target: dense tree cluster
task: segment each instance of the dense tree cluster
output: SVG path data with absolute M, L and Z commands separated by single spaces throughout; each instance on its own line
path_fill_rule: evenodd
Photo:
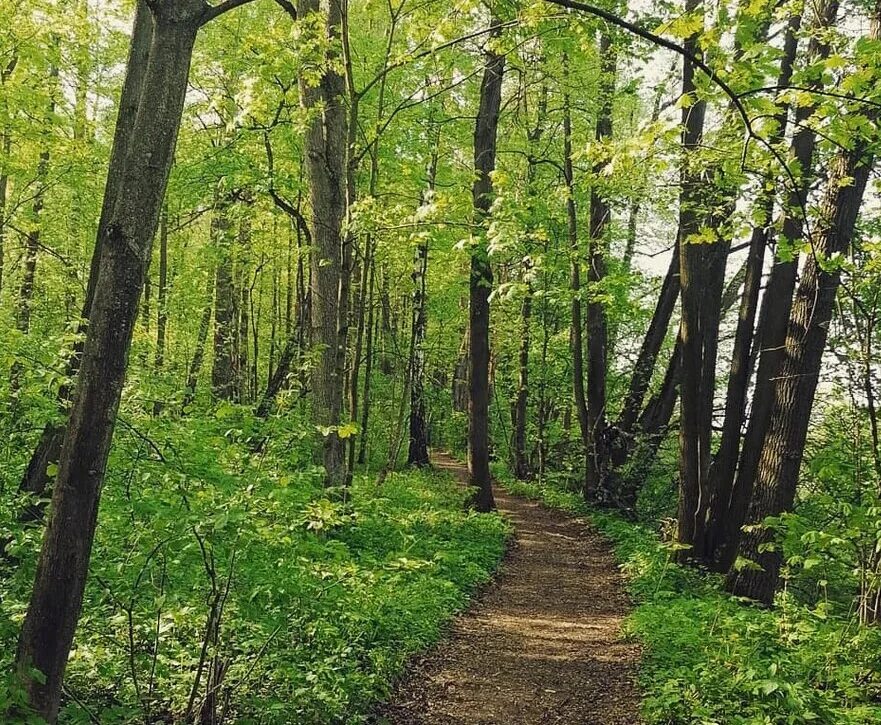
M 135 3 L 0 0 L 0 326 L 6 341 L 0 361 L 0 426 L 3 436 L 1 572 L 9 592 L 0 635 L 17 643 L 8 712 L 57 718 L 68 659 L 88 597 L 93 548 L 102 526 L 101 489 L 139 487 L 139 454 L 163 463 L 190 424 L 248 413 L 250 424 L 230 423 L 224 436 L 243 435 L 243 472 L 284 445 L 308 450 L 334 512 L 348 516 L 356 471 L 386 476 L 401 465 L 428 466 L 430 445 L 466 452 L 478 511 L 493 509 L 491 462 L 508 465 L 517 479 L 561 480 L 593 505 L 650 521 L 675 516 L 675 546 L 680 563 L 722 573 L 729 592 L 771 606 L 784 571 L 810 596 L 816 563 L 845 572 L 835 595 L 855 602 L 863 625 L 881 617 L 881 437 L 877 412 L 881 287 L 876 161 L 881 90 L 881 4 L 874 0 L 589 5 L 571 0 L 432 1 L 139 0 Z M 224 677 L 222 661 L 206 666 L 207 634 L 183 721 L 223 708 L 213 699 Z M 146 536 L 119 545 L 155 579 L 169 539 Z M 218 640 L 224 576 L 206 563 L 216 596 L 207 629 Z M 167 466 L 165 491 L 187 510 L 188 490 Z M 203 530 L 185 531 L 210 562 Z M 132 633 L 131 674 L 140 701 L 136 656 Z

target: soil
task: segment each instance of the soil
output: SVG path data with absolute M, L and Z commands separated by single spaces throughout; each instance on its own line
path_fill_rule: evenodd
M 634 725 L 640 723 L 637 679 L 640 651 L 636 643 L 623 639 L 621 627 L 631 607 L 608 542 L 584 521 L 520 497 L 510 495 L 496 487 L 496 506 L 514 527 L 513 541 L 496 577 L 472 603 L 471 608 L 453 621 L 446 636 L 429 652 L 413 661 L 386 704 L 378 710 L 373 722 L 394 725 L 514 725 L 549 724 Z M 467 483 L 467 468 L 445 454 L 434 454 L 433 464 Z

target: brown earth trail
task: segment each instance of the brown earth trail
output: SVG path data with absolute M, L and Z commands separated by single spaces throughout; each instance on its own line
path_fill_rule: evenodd
M 622 640 L 621 625 L 630 608 L 609 544 L 585 522 L 498 489 L 496 505 L 514 526 L 514 538 L 496 578 L 473 603 L 471 608 L 453 622 L 447 635 L 428 653 L 415 661 L 396 687 L 390 701 L 379 709 L 375 722 L 396 725 L 517 725 L 548 724 L 633 725 L 639 723 L 639 695 L 636 683 L 640 652 L 637 644 Z M 467 469 L 444 453 L 433 456 L 434 465 L 467 482 Z

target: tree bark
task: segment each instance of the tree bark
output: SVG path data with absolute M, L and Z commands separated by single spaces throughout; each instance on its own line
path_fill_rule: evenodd
M 408 465 L 423 467 L 430 465 L 428 445 L 428 431 L 424 390 L 425 366 L 425 352 L 424 348 L 427 323 L 427 297 L 426 293 L 428 256 L 429 252 L 429 237 L 423 234 L 419 239 L 414 253 L 412 326 L 411 339 L 411 355 L 412 365 L 410 395 Z M 422 200 L 423 207 L 430 204 L 434 195 L 438 161 L 439 133 L 435 140 L 427 175 L 427 187 Z
M 591 440 L 585 384 L 582 305 L 581 266 L 581 252 L 578 240 L 577 217 L 572 156 L 572 139 L 571 106 L 568 93 L 565 93 L 563 103 L 563 124 L 564 146 L 563 173 L 567 191 L 566 204 L 568 244 L 570 260 L 570 290 L 572 294 L 570 340 L 572 360 L 574 402 L 579 425 L 583 464 L 582 494 L 587 498 L 590 494 L 590 469 L 592 464 L 590 444 Z M 564 57 L 564 68 L 568 67 L 567 59 Z M 568 69 L 563 72 L 568 78 Z
M 772 217 L 776 195 L 774 191 L 773 176 L 768 174 L 758 203 L 760 223 L 753 228 L 750 240 L 743 291 L 739 310 L 728 380 L 725 411 L 721 440 L 709 472 L 711 497 L 708 507 L 705 549 L 710 566 L 718 567 L 719 551 L 724 541 L 730 503 L 741 440 L 754 355 L 754 333 L 766 250 L 771 233 Z M 794 14 L 788 22 L 777 83 L 780 88 L 790 85 L 801 23 L 801 14 Z M 774 119 L 774 130 L 769 142 L 776 145 L 784 141 L 788 120 L 788 108 L 785 104 L 778 107 L 778 112 Z
M 591 192 L 588 253 L 587 354 L 587 391 L 586 396 L 588 439 L 587 445 L 588 457 L 585 485 L 585 496 L 595 498 L 607 495 L 607 478 L 610 460 L 608 425 L 606 413 L 606 395 L 608 324 L 605 305 L 597 291 L 606 277 L 606 257 L 608 248 L 607 229 L 610 223 L 611 207 L 594 182 Z M 596 122 L 595 138 L 599 145 L 612 137 L 612 117 L 615 88 L 616 57 L 611 34 L 602 33 L 599 51 L 602 60 L 600 90 L 600 107 Z M 598 162 L 593 169 L 595 178 L 599 178 L 605 162 Z
M 38 562 L 34 586 L 19 640 L 15 667 L 34 713 L 53 723 L 57 715 L 64 671 L 80 611 L 97 520 L 99 498 L 124 381 L 129 347 L 137 316 L 137 310 L 180 125 L 192 52 L 199 25 L 205 18 L 207 6 L 201 2 L 172 3 L 167 1 L 153 3 L 154 27 L 148 66 L 145 70 L 142 93 L 147 102 L 139 104 L 125 166 L 103 236 L 101 261 L 75 396 L 64 437 L 50 515 Z M 35 678 L 34 669 L 43 674 Z
M 324 31 L 331 46 L 327 52 L 327 64 L 317 85 L 311 85 L 301 75 L 300 84 L 301 103 L 309 118 L 305 142 L 305 152 L 310 190 L 311 211 L 310 228 L 313 245 L 311 262 L 312 318 L 312 342 L 319 347 L 319 356 L 312 373 L 312 416 L 323 435 L 321 459 L 325 469 L 325 485 L 331 489 L 345 485 L 345 442 L 339 437 L 338 428 L 341 422 L 344 384 L 343 369 L 339 364 L 340 356 L 344 360 L 345 350 L 339 350 L 347 325 L 347 298 L 344 301 L 346 261 L 343 257 L 343 223 L 346 213 L 347 182 L 346 176 L 347 121 L 345 105 L 345 80 L 338 70 L 342 11 L 339 3 L 329 3 Z M 321 10 L 320 0 L 300 0 L 298 15 L 302 18 Z
M 792 509 L 815 394 L 837 291 L 840 283 L 840 271 L 834 266 L 822 269 L 835 254 L 846 255 L 851 243 L 863 196 L 874 161 L 866 143 L 860 140 L 853 151 L 836 155 L 829 165 L 827 188 L 822 210 L 822 228 L 819 232 L 812 253 L 807 259 L 792 311 L 785 344 L 785 356 L 777 377 L 770 423 L 760 458 L 753 496 L 747 519 L 752 529 L 742 536 L 738 550 L 738 557 L 757 563 L 760 569 L 734 567 L 728 576 L 727 587 L 732 593 L 753 599 L 766 606 L 772 605 L 782 563 L 780 547 L 768 548 L 774 541 L 773 532 L 762 525 L 766 517 L 777 516 Z M 879 24 L 876 19 L 872 38 L 877 39 Z
M 152 14 L 144 0 L 137 1 L 125 78 L 121 92 L 101 212 L 82 311 L 83 320 L 77 332 L 85 333 L 97 282 L 104 233 L 116 200 L 138 109 L 151 45 L 153 22 Z M 49 422 L 44 428 L 19 485 L 19 490 L 40 496 L 46 491 L 51 479 L 48 473 L 48 465 L 57 462 L 64 433 L 64 426 Z M 68 377 L 73 378 L 78 372 L 83 343 L 77 343 L 68 365 Z M 72 385 L 62 385 L 58 395 L 59 403 L 66 416 L 66 404 L 71 397 Z
M 474 138 L 474 163 L 476 175 L 472 191 L 475 220 L 480 229 L 471 252 L 469 299 L 470 354 L 469 359 L 469 442 L 468 459 L 471 485 L 475 487 L 475 507 L 482 512 L 494 509 L 494 503 L 489 465 L 489 441 L 488 418 L 489 405 L 490 317 L 490 295 L 493 283 L 493 276 L 486 236 L 493 192 L 492 172 L 495 168 L 498 123 L 501 105 L 502 82 L 505 65 L 505 56 L 495 51 L 492 46 L 502 32 L 498 28 L 489 33 L 489 45 L 484 52 L 484 68 Z M 499 24 L 494 15 L 490 21 L 491 27 Z
M 681 316 L 679 338 L 682 371 L 680 384 L 679 487 L 678 542 L 690 548 L 679 553 L 683 561 L 701 555 L 693 548 L 702 531 L 699 515 L 711 458 L 711 443 L 712 389 L 706 391 L 705 386 L 712 383 L 712 376 L 708 379 L 705 372 L 705 362 L 709 352 L 706 348 L 710 331 L 704 329 L 705 315 L 704 309 L 709 282 L 708 255 L 704 244 L 694 242 L 702 227 L 703 215 L 701 193 L 704 180 L 695 165 L 694 157 L 702 142 L 706 102 L 696 97 L 695 66 L 686 57 L 683 61 L 682 96 L 692 101 L 682 109 L 682 144 L 684 156 L 681 173 L 679 228 Z M 683 44 L 693 54 L 699 54 L 699 33 L 693 33 Z M 695 13 L 701 5 L 694 0 L 687 0 L 686 12 Z
M 217 400 L 239 400 L 238 358 L 239 316 L 237 292 L 233 276 L 233 244 L 234 234 L 231 213 L 232 201 L 228 192 L 218 189 L 215 194 L 213 216 L 211 222 L 211 245 L 218 255 L 218 262 L 215 272 L 213 351 L 211 375 L 212 391 Z
M 725 572 L 734 562 L 741 530 L 749 505 L 763 445 L 770 421 L 776 380 L 784 357 L 785 342 L 798 271 L 797 255 L 791 254 L 779 259 L 781 243 L 797 246 L 803 236 L 803 213 L 813 176 L 812 170 L 816 135 L 812 128 L 805 124 L 816 111 L 816 104 L 797 107 L 795 114 L 795 128 L 790 151 L 796 165 L 798 188 L 790 189 L 784 210 L 777 260 L 772 268 L 762 301 L 755 347 L 758 351 L 758 363 L 748 425 L 744 435 L 736 474 L 725 514 L 723 528 L 718 534 L 719 539 L 714 552 L 714 567 Z M 838 8 L 838 0 L 825 0 L 817 9 L 807 53 L 809 63 L 820 61 L 829 56 L 828 29 L 834 25 Z M 820 80 L 816 79 L 808 86 L 818 90 L 822 88 Z

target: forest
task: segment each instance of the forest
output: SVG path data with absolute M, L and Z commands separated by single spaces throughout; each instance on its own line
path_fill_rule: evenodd
M 881 723 L 881 180 L 881 0 L 443 0 L 0 0 L 0 564 L 0 723 L 293 724 L 541 723 L 750 725 Z

